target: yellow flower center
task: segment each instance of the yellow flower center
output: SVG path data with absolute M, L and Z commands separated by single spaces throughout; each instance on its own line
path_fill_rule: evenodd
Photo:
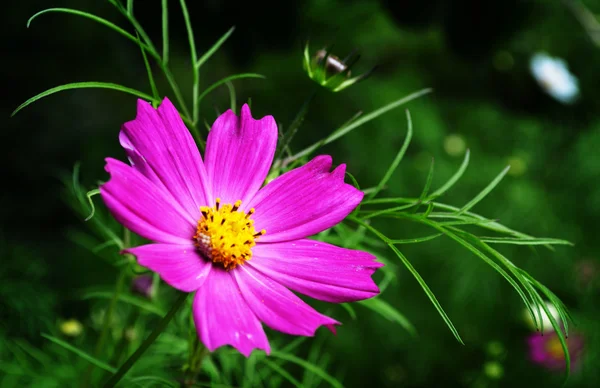
M 546 344 L 545 347 L 546 350 L 551 357 L 557 360 L 563 360 L 564 358 L 564 354 L 562 346 L 558 337 L 559 336 L 556 336 L 549 339 Z
M 217 197 L 215 207 L 204 206 L 200 208 L 203 217 L 199 220 L 196 233 L 194 236 L 195 244 L 199 250 L 206 258 L 211 260 L 215 263 L 220 263 L 225 269 L 230 270 L 250 259 L 252 255 L 251 248 L 256 245 L 255 239 L 266 233 L 264 229 L 257 233 L 250 218 L 255 211 L 253 207 L 246 214 L 238 210 L 241 205 L 241 199 L 232 204 L 220 204 L 221 200 Z

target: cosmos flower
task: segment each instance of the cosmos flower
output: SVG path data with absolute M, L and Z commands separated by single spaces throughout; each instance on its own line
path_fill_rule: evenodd
M 561 370 L 565 368 L 565 356 L 558 336 L 556 332 L 552 332 L 548 334 L 535 333 L 529 336 L 527 341 L 529 350 L 529 354 L 531 361 L 548 369 L 553 370 Z M 571 360 L 572 369 L 579 365 L 584 345 L 583 337 L 574 333 L 570 333 L 570 335 L 566 340 Z
M 332 170 L 331 156 L 318 156 L 305 165 L 285 173 L 261 188 L 272 163 L 277 143 L 277 126 L 271 115 L 255 121 L 247 105 L 242 106 L 240 118 L 229 109 L 215 121 L 208 135 L 205 154 L 203 159 L 193 139 L 171 102 L 166 97 L 158 109 L 143 101 L 138 101 L 136 119 L 124 124 L 120 133 L 120 142 L 129 157 L 130 165 L 111 158 L 106 159 L 110 180 L 99 188 L 104 202 L 116 219 L 129 229 L 154 243 L 124 250 L 136 256 L 139 264 L 157 272 L 166 283 L 184 292 L 194 292 L 193 316 L 199 338 L 210 351 L 228 343 L 247 356 L 255 349 L 271 350 L 261 322 L 274 329 L 288 334 L 311 336 L 322 325 L 334 332 L 339 322 L 316 311 L 294 294 L 292 290 L 320 300 L 337 303 L 361 300 L 375 296 L 379 291 L 371 276 L 381 264 L 370 253 L 342 248 L 306 238 L 338 224 L 361 202 L 364 193 L 344 182 L 345 164 Z
M 576 101 L 579 95 L 578 79 L 570 73 L 565 62 L 558 58 L 554 58 L 542 53 L 538 53 L 533 56 L 530 62 L 530 69 L 535 79 L 545 91 L 547 93 L 558 101 L 566 104 L 570 104 Z

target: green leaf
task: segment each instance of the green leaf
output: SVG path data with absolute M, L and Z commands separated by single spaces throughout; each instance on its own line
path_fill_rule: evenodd
M 163 49 L 162 62 L 165 66 L 168 64 L 169 56 L 169 33 L 168 10 L 168 0 L 162 0 L 162 39 Z
M 130 40 L 137 43 L 138 41 L 136 37 L 109 21 L 87 12 L 77 10 L 68 8 L 50 8 L 38 12 L 29 18 L 27 24 L 27 28 L 29 28 L 32 21 L 39 16 L 43 14 L 54 12 L 72 14 L 84 17 L 90 19 L 108 27 L 113 30 Z M 141 44 L 144 50 L 146 50 L 158 60 L 161 58 L 155 55 L 150 47 L 145 44 Z
M 276 351 L 272 351 L 270 357 L 282 359 L 293 363 L 298 365 L 308 370 L 317 375 L 330 384 L 334 387 L 339 388 L 344 386 L 336 379 L 327 373 L 317 366 L 293 355 Z
M 514 271 L 512 266 L 507 266 L 508 270 L 515 276 L 516 280 L 511 277 L 508 273 L 489 257 L 456 233 L 460 233 L 464 236 L 469 237 L 474 243 L 481 244 L 482 246 L 496 257 L 506 263 L 505 258 L 490 247 L 481 242 L 474 236 L 468 233 L 452 227 L 452 231 L 444 227 L 436 226 L 435 223 L 430 223 L 431 226 L 444 233 L 483 260 L 501 275 L 515 290 L 521 298 L 535 323 L 536 319 L 532 306 L 532 303 L 534 296 L 531 288 L 528 287 L 523 278 Z M 525 290 L 528 294 L 530 299 L 528 299 L 523 290 Z
M 229 81 L 224 84 L 227 86 L 229 92 L 230 98 L 230 109 L 235 113 L 237 112 L 236 101 L 236 95 L 235 88 L 232 82 Z
M 203 91 L 200 95 L 198 99 L 198 105 L 202 99 L 212 91 L 218 87 L 228 82 L 236 79 L 249 78 L 259 78 L 263 79 L 267 77 L 260 74 L 252 73 L 245 73 L 241 74 L 238 74 L 227 77 L 216 82 Z
M 497 185 L 503 178 L 506 174 L 510 168 L 508 165 L 490 184 L 475 197 L 459 210 L 457 214 L 461 214 L 466 212 L 469 210 L 489 194 Z
M 375 189 L 366 199 L 371 199 L 377 196 L 382 189 L 387 183 L 397 168 L 404 156 L 406 152 L 412 138 L 413 133 L 413 129 L 411 117 L 409 110 L 407 108 L 406 113 L 406 117 L 408 126 L 407 133 L 402 146 L 391 164 L 379 183 L 377 185 Z
M 91 356 L 85 352 L 75 347 L 68 343 L 57 338 L 44 333 L 40 334 L 45 338 L 70 351 L 74 353 L 80 357 L 100 368 L 105 370 L 111 373 L 116 373 L 117 369 L 102 361 L 95 358 Z
M 303 386 L 302 384 L 284 369 L 275 363 L 271 361 L 267 358 L 266 358 L 261 361 L 264 363 L 270 368 L 274 371 L 280 375 L 294 386 L 297 387 L 302 388 Z
M 192 69 L 192 86 L 193 90 L 192 97 L 193 101 L 192 102 L 192 121 L 194 125 L 198 122 L 199 112 L 199 103 L 198 99 L 199 91 L 199 74 L 198 67 L 193 65 L 197 62 L 197 56 L 194 36 L 191 22 L 185 0 L 180 0 L 180 4 L 186 28 L 190 50 Z
M 424 242 L 432 240 L 443 235 L 443 233 L 438 233 L 436 234 L 430 235 L 422 237 L 417 238 L 403 239 L 392 239 L 391 238 L 390 243 L 395 244 L 410 244 Z
M 461 165 L 456 173 L 441 187 L 429 196 L 426 200 L 432 200 L 441 196 L 447 191 L 461 178 L 469 164 L 470 150 L 466 149 L 465 157 Z
M 86 195 L 88 202 L 91 208 L 91 211 L 88 217 L 85 218 L 85 222 L 89 220 L 94 216 L 95 212 L 95 206 L 93 202 L 92 197 L 98 194 L 100 194 L 100 190 L 98 189 L 94 189 L 87 192 Z
M 434 159 L 432 158 L 428 174 L 427 176 L 425 185 L 421 194 L 419 198 L 419 202 L 422 203 L 424 202 L 430 189 L 433 177 L 434 167 Z
M 139 35 L 137 36 L 138 40 L 138 45 L 140 45 L 141 51 L 143 58 L 144 63 L 147 73 L 152 92 L 154 101 L 160 101 L 160 95 L 156 86 L 156 85 L 150 65 L 145 51 L 142 47 L 142 43 L 139 39 Z
M 277 161 L 285 151 L 289 151 L 289 145 L 302 124 L 307 113 L 311 102 L 316 95 L 316 91 L 315 91 L 309 95 L 309 96 L 303 103 L 299 111 L 296 115 L 294 119 L 279 141 L 280 144 L 278 150 L 276 157 L 273 159 Z
M 329 144 L 334 141 L 366 123 L 377 118 L 385 113 L 409 102 L 433 91 L 428 87 L 427 89 L 423 89 L 398 100 L 388 104 L 368 114 L 364 115 L 348 124 L 336 129 L 332 134 L 308 147 L 302 151 L 289 158 L 292 161 L 309 154 L 323 145 Z
M 367 228 L 367 229 L 373 233 L 388 245 L 417 281 L 436 309 L 452 333 L 459 342 L 464 345 L 464 343 L 457 330 L 439 302 L 427 284 L 410 262 L 391 242 L 391 240 L 376 229 L 357 218 L 350 216 L 348 218 Z
M 154 303 L 149 302 L 133 296 L 125 294 L 119 294 L 117 299 L 122 302 L 132 305 L 145 310 L 154 314 L 161 316 L 161 317 L 165 315 L 165 311 L 160 308 Z M 113 292 L 95 291 L 84 292 L 80 299 L 86 300 L 89 299 L 111 299 L 115 296 Z
M 126 379 L 128 387 L 131 384 L 137 384 L 146 382 L 153 383 L 151 386 L 156 387 L 160 386 L 161 387 L 174 387 L 176 388 L 181 386 L 177 383 L 162 377 L 154 376 L 140 376 L 138 377 Z
M 350 316 L 352 320 L 356 320 L 357 318 L 356 312 L 355 311 L 351 304 L 347 303 L 341 303 L 340 306 L 346 310 Z
M 457 330 L 437 299 L 434 294 L 424 280 L 406 257 L 393 245 L 389 245 L 392 250 L 398 257 L 415 278 L 422 288 L 452 333 L 459 342 L 464 345 L 464 343 Z
M 413 336 L 417 336 L 416 330 L 407 318 L 396 309 L 383 300 L 378 297 L 360 301 L 358 303 L 376 312 L 385 318 L 393 322 L 397 323 L 406 330 Z
M 225 42 L 231 35 L 234 31 L 236 26 L 232 26 L 220 39 L 199 58 L 195 65 L 198 69 L 199 68 L 218 50 Z
M 149 101 L 154 101 L 153 97 L 137 90 L 123 86 L 118 84 L 102 82 L 77 82 L 58 86 L 47 90 L 29 99 L 16 108 L 12 113 L 11 117 L 30 104 L 42 98 L 61 91 L 77 89 L 90 88 L 110 89 L 119 91 L 130 94 Z
M 574 244 L 568 241 L 560 239 L 548 238 L 529 238 L 507 237 L 484 237 L 480 236 L 479 239 L 484 242 L 488 243 L 503 244 L 526 245 L 568 245 L 573 246 Z
M 368 213 L 363 217 L 361 217 L 365 220 L 376 217 L 384 215 L 396 213 L 403 210 L 410 208 L 419 204 L 418 200 L 415 200 L 415 202 L 400 206 L 386 209 L 384 209 L 377 211 L 373 211 Z M 371 201 L 367 202 L 370 203 L 374 203 Z

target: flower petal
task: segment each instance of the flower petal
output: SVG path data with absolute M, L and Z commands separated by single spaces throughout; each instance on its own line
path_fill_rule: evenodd
M 295 291 L 320 300 L 337 303 L 355 301 L 374 297 L 379 293 L 379 289 L 371 277 L 375 270 L 384 264 L 374 261 L 375 257 L 367 252 L 342 248 L 322 242 L 307 239 L 281 243 L 263 244 L 257 244 L 253 249 L 253 257 L 247 264 L 281 284 Z
M 124 149 L 128 157 L 131 166 L 137 170 L 157 185 L 164 187 L 163 183 L 160 180 L 154 171 L 140 153 L 136 150 L 131 141 L 125 132 L 122 129 L 119 133 L 119 140 L 120 144 Z
M 100 186 L 100 193 L 106 205 L 116 219 L 127 228 L 147 239 L 159 242 L 177 244 L 189 244 L 195 232 L 195 220 L 191 219 L 172 198 L 168 192 L 155 185 L 138 171 L 122 162 L 111 158 L 107 158 L 105 168 L 111 175 L 110 181 Z
M 136 256 L 139 264 L 152 270 L 158 273 L 165 282 L 175 288 L 185 292 L 192 292 L 201 287 L 211 271 L 212 263 L 201 256 L 194 245 L 190 243 L 186 245 L 158 244 L 150 244 L 124 250 L 124 252 L 132 254 Z
M 266 177 L 272 163 L 276 147 L 278 128 L 272 116 L 266 116 L 259 120 L 253 119 L 247 103 L 242 108 L 239 119 L 230 109 L 216 119 L 208 135 L 205 158 L 207 172 L 212 185 L 214 198 L 220 198 L 223 203 L 233 203 L 238 200 L 242 200 L 244 210 L 245 205 L 260 188 Z
M 313 336 L 318 328 L 323 325 L 327 326 L 335 334 L 335 325 L 341 324 L 333 319 L 319 313 L 283 286 L 270 278 L 262 274 L 249 266 L 243 265 L 231 272 L 235 278 L 244 298 L 252 310 L 260 320 L 273 329 L 293 335 Z
M 196 293 L 193 304 L 193 317 L 199 337 L 207 348 L 212 351 L 223 345 L 231 345 L 247 357 L 249 356 L 253 349 L 263 349 L 266 353 L 270 353 L 270 345 L 259 320 L 244 299 L 238 286 L 230 273 L 219 267 L 213 267 L 212 271 L 201 288 Z
M 253 216 L 256 230 L 266 229 L 267 234 L 259 238 L 261 242 L 278 242 L 302 238 L 315 234 L 335 225 L 345 218 L 360 202 L 363 197 L 363 193 L 352 186 L 344 183 L 345 165 L 338 166 L 334 171 L 330 173 L 332 162 L 331 156 L 318 156 L 302 167 L 289 171 L 271 182 L 257 193 L 248 206 L 255 208 L 256 212 Z
M 200 216 L 199 208 L 213 202 L 208 189 L 207 177 L 199 151 L 191 135 L 185 126 L 176 109 L 166 97 L 156 111 L 150 104 L 142 100 L 138 100 L 137 114 L 135 119 L 124 124 L 122 128 L 123 135 L 120 136 L 121 143 L 126 150 L 135 167 L 152 180 L 158 179 L 192 218 L 197 220 Z

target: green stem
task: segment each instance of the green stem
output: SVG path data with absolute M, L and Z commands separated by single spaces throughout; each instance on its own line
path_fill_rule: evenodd
M 115 308 L 120 294 L 122 290 L 126 279 L 127 269 L 122 269 L 119 274 L 119 276 L 115 287 L 115 291 L 111 300 L 107 311 L 104 317 L 102 330 L 99 338 L 96 344 L 93 354 L 95 358 L 98 358 L 105 344 L 113 314 Z M 92 376 L 94 365 L 90 365 L 85 374 L 83 380 L 83 386 L 86 387 L 89 383 Z
M 185 0 L 180 0 L 180 2 L 188 36 L 188 39 L 190 47 L 191 62 L 192 66 L 193 81 L 193 85 L 192 120 L 194 127 L 197 125 L 199 114 L 198 98 L 199 94 L 199 69 L 196 65 L 197 61 L 197 54 L 195 45 L 195 41 L 193 33 L 192 24 L 189 15 Z
M 104 346 L 108 333 L 113 314 L 120 294 L 122 290 L 126 277 L 126 270 L 122 270 L 117 281 L 116 290 L 112 298 L 108 309 L 104 318 L 103 326 L 101 334 L 99 339 L 96 345 L 94 353 L 95 357 L 99 355 Z
M 152 344 L 156 339 L 164 330 L 176 313 L 186 301 L 188 294 L 186 293 L 181 293 L 169 312 L 165 315 L 156 327 L 129 359 L 119 368 L 115 375 L 110 378 L 104 386 L 105 388 L 110 387 L 114 387 L 124 376 Z

